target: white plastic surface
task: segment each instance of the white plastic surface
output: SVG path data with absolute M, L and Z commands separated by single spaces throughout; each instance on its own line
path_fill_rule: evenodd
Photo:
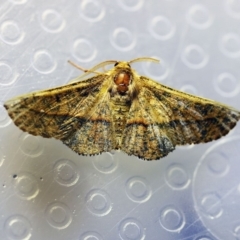
M 235 240 L 240 238 L 240 124 L 224 138 L 211 143 L 177 148 L 174 152 L 159 161 L 147 162 L 120 152 L 107 153 L 94 157 L 86 157 L 78 156 L 59 141 L 32 136 L 19 130 L 11 121 L 2 105 L 4 101 L 20 94 L 62 85 L 82 73 L 68 64 L 66 60 L 71 60 L 85 68 L 89 68 L 102 61 L 111 59 L 128 60 L 142 56 L 158 57 L 162 64 L 137 63 L 133 66 L 140 73 L 172 87 L 222 102 L 240 110 L 240 0 L 147 0 L 47 0 L 0 0 L 0 189 L 0 239 L 23 240 L 31 239 L 36 240 L 114 240 L 118 239 L 127 240 L 177 240 Z

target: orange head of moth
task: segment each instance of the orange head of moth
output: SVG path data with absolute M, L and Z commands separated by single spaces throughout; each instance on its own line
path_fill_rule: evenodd
M 118 62 L 115 64 L 115 68 L 116 74 L 114 78 L 114 82 L 117 86 L 117 92 L 124 95 L 128 90 L 128 88 L 132 80 L 131 68 L 129 64 L 125 62 Z

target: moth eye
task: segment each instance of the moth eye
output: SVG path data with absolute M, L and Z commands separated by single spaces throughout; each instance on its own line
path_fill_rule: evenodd
M 118 62 L 117 62 L 113 65 L 116 66 L 120 63 Z

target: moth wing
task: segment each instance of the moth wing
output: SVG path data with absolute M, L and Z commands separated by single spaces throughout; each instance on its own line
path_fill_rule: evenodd
M 124 131 L 122 137 L 121 150 L 125 151 L 128 155 L 134 155 L 140 158 L 148 160 L 155 160 L 163 157 L 175 149 L 175 145 L 172 142 L 168 135 L 166 129 L 159 126 L 156 121 L 156 113 L 153 109 L 149 104 L 149 95 L 151 92 L 147 89 L 141 86 L 139 93 L 133 101 L 131 106 Z M 158 117 L 167 122 L 167 120 L 163 112 L 163 115 Z
M 182 145 L 195 143 L 208 142 L 219 138 L 227 134 L 236 124 L 240 117 L 240 112 L 234 109 L 211 100 L 193 96 L 193 95 L 181 92 L 155 82 L 145 77 L 140 77 L 138 84 L 142 86 L 140 92 L 135 101 L 137 102 L 131 108 L 129 117 L 126 126 L 127 131 L 124 132 L 123 139 L 123 147 L 127 153 L 136 155 L 149 160 L 158 159 L 166 155 L 173 150 L 176 145 Z M 127 146 L 127 141 L 130 141 L 131 136 L 127 136 L 129 132 L 139 132 L 141 127 L 143 133 L 133 134 L 131 141 L 141 141 L 140 145 L 141 149 L 133 145 Z M 140 111 L 137 120 L 132 112 Z M 150 147 L 154 142 L 155 149 Z
M 28 94 L 9 100 L 4 105 L 13 121 L 19 128 L 33 135 L 39 135 L 48 138 L 52 137 L 60 140 L 76 152 L 83 155 L 92 154 L 96 154 L 104 151 L 108 151 L 112 149 L 112 129 L 111 124 L 112 120 L 111 113 L 111 109 L 108 103 L 108 94 L 107 90 L 110 83 L 107 76 L 102 74 L 81 82 L 71 84 L 56 88 Z

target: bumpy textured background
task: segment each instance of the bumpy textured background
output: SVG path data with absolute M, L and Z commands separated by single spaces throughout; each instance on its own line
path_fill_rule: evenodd
M 151 56 L 161 59 L 161 64 L 137 63 L 133 65 L 140 73 L 165 84 L 184 91 L 220 101 L 240 109 L 240 0 L 234 0 L 147 0 L 50 0 L 0 0 L 0 190 L 0 239 L 24 240 L 28 239 L 89 240 L 117 239 L 130 240 L 179 239 L 190 240 L 240 239 L 240 123 L 227 137 L 212 143 L 183 147 L 178 147 L 176 151 L 159 161 L 149 162 L 143 161 L 120 152 L 106 153 L 96 157 L 83 157 L 77 155 L 57 140 L 34 137 L 19 130 L 11 121 L 2 105 L 5 100 L 20 94 L 65 84 L 81 73 L 66 62 L 70 59 L 87 69 L 102 61 L 111 59 L 128 60 L 141 56 Z

